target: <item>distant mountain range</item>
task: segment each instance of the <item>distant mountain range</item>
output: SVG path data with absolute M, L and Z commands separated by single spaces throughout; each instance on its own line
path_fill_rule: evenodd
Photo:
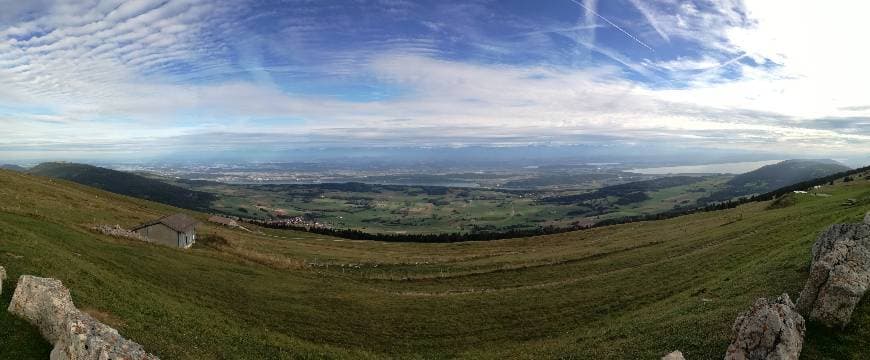
M 187 189 L 157 180 L 151 179 L 135 174 L 82 164 L 53 162 L 51 163 L 43 163 L 27 171 L 31 174 L 67 180 L 116 193 L 153 201 L 184 208 L 199 210 L 209 210 L 212 203 L 216 198 L 214 194 Z

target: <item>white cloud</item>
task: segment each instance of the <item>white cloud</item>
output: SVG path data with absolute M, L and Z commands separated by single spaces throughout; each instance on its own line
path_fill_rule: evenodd
M 870 4 L 859 1 L 845 1 L 828 4 L 764 0 L 759 1 L 751 0 L 746 3 L 747 12 L 754 25 L 747 27 L 730 27 L 726 29 L 727 45 L 751 58 L 755 62 L 770 65 L 762 68 L 744 64 L 740 66 L 742 77 L 733 81 L 710 83 L 698 82 L 688 89 L 669 92 L 667 98 L 675 100 L 691 96 L 697 104 L 722 108 L 737 108 L 772 112 L 802 120 L 831 116 L 870 115 L 870 112 L 848 112 L 841 109 L 860 107 L 870 103 L 864 94 L 870 79 L 870 70 L 866 67 L 870 60 L 870 50 L 861 44 L 865 42 L 867 30 L 863 17 L 870 9 Z
M 674 12 L 641 11 L 663 39 L 703 42 L 702 55 L 671 60 L 637 62 L 594 41 L 595 17 L 586 17 L 573 31 L 582 31 L 576 42 L 652 79 L 662 73 L 686 86 L 671 88 L 631 80 L 619 66 L 575 67 L 539 65 L 506 65 L 439 59 L 434 40 L 403 39 L 369 50 L 334 54 L 322 70 L 336 77 L 362 74 L 404 91 L 400 96 L 379 101 L 360 102 L 344 101 L 332 97 L 292 95 L 266 80 L 192 83 L 170 75 L 166 64 L 177 61 L 192 67 L 187 76 L 236 71 L 218 48 L 206 46 L 198 40 L 208 20 L 227 11 L 210 2 L 172 0 L 126 2 L 101 2 L 95 7 L 59 2 L 43 16 L 0 29 L 0 84 L 0 106 L 43 107 L 50 109 L 50 115 L 0 116 L 5 133 L 0 146 L 27 147 L 66 144 L 139 144 L 157 139 L 211 133 L 246 135 L 267 133 L 285 137 L 288 144 L 306 141 L 438 145 L 463 143 L 482 144 L 573 143 L 588 137 L 618 138 L 633 141 L 660 141 L 705 146 L 859 153 L 870 149 L 870 134 L 814 122 L 816 118 L 870 116 L 870 104 L 863 92 L 870 80 L 870 51 L 861 46 L 865 31 L 861 17 L 868 6 L 859 1 L 831 6 L 767 0 L 742 2 L 718 1 L 717 12 L 702 11 L 689 3 L 672 5 Z M 270 68 L 252 59 L 246 71 L 270 73 Z M 596 1 L 586 0 L 584 6 L 595 10 Z M 269 122 L 270 118 L 292 118 L 298 120 Z
M 662 38 L 668 42 L 670 42 L 670 38 L 665 30 L 663 25 L 660 24 L 659 15 L 649 6 L 641 0 L 630 0 L 633 6 L 644 16 L 647 21 Z

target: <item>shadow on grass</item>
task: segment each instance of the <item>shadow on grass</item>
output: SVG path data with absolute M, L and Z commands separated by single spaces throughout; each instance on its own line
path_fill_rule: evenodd
M 813 321 L 808 321 L 804 347 L 802 353 L 801 359 L 870 359 L 870 339 L 866 335 L 870 330 L 870 300 L 865 296 L 853 313 L 851 322 L 844 330 L 832 329 Z
M 21 319 L 11 314 L 7 311 L 17 280 L 12 278 L 10 273 L 10 279 L 3 282 L 2 296 L 0 294 L 0 359 L 16 359 L 20 360 L 35 359 L 48 359 L 51 349 L 51 345 L 42 338 L 37 328 L 33 326 Z

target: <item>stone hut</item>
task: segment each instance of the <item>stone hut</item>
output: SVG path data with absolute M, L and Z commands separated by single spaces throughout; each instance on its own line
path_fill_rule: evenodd
M 188 248 L 193 245 L 196 239 L 196 228 L 198 221 L 184 214 L 178 213 L 141 224 L 131 230 L 146 237 L 153 242 L 165 245 L 181 248 Z

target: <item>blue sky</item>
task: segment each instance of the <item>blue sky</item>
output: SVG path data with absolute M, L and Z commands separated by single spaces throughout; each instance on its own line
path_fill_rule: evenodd
M 256 147 L 283 150 L 301 147 L 506 146 L 612 143 L 627 145 L 652 143 L 697 148 L 784 151 L 812 156 L 852 156 L 870 151 L 870 100 L 865 97 L 870 56 L 863 46 L 865 3 L 844 1 L 828 6 L 771 0 L 696 0 L 408 1 L 404 0 L 284 1 L 119 0 L 89 1 L 0 0 L 0 133 L 0 159 L 113 156 L 134 158 L 195 149 L 226 151 Z

